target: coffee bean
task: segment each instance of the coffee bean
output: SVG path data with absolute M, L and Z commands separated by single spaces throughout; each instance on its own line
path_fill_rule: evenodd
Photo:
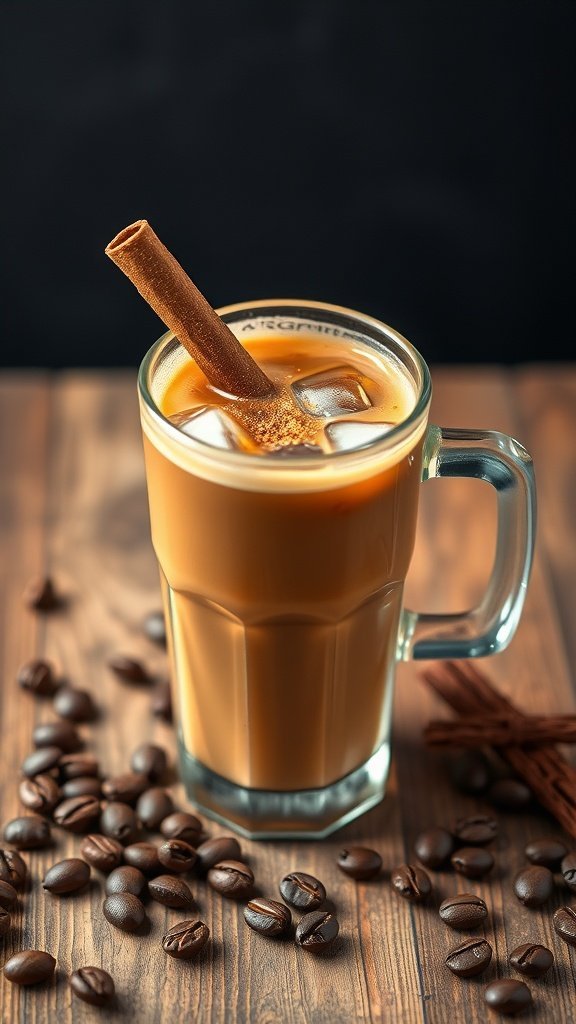
M 544 866 L 552 870 L 556 870 L 568 852 L 566 844 L 560 840 L 553 837 L 547 837 L 530 842 L 525 849 L 525 854 L 527 858 L 532 864 Z
M 103 913 L 109 923 L 123 931 L 134 933 L 143 927 L 146 919 L 145 909 L 140 899 L 130 892 L 123 891 L 108 895 L 103 904 Z
M 151 681 L 148 673 L 140 661 L 120 655 L 113 658 L 108 662 L 108 666 L 117 677 L 124 682 L 139 684 L 148 683 Z
M 82 841 L 80 850 L 84 859 L 94 867 L 103 872 L 108 873 L 120 865 L 123 853 L 123 848 L 117 841 L 107 836 L 98 834 L 89 834 Z
M 0 849 L 0 880 L 9 883 L 16 889 L 22 888 L 27 876 L 27 867 L 25 862 L 21 856 L 14 850 L 6 849 Z
M 178 909 L 194 909 L 195 903 L 192 894 L 188 886 L 181 878 L 168 875 L 161 875 L 150 880 L 148 884 L 148 890 L 151 897 L 156 901 L 165 906 Z
M 501 978 L 487 986 L 484 995 L 485 1000 L 489 1007 L 503 1014 L 514 1015 L 522 1012 L 532 1004 L 532 997 L 530 991 L 524 982 L 513 979 Z
M 206 945 L 210 935 L 209 927 L 202 921 L 186 920 L 174 926 L 163 936 L 162 945 L 164 952 L 176 959 L 186 960 L 197 956 Z
M 492 956 L 492 946 L 484 939 L 467 939 L 451 951 L 446 958 L 446 964 L 451 971 L 459 977 L 466 978 L 481 974 L 489 966 Z
M 197 854 L 193 847 L 181 840 L 166 840 L 158 849 L 158 856 L 161 863 L 167 869 L 176 873 L 180 873 L 191 870 L 197 862 Z
M 485 901 L 478 896 L 468 893 L 463 893 L 446 899 L 440 904 L 439 912 L 441 919 L 449 926 L 457 930 L 474 929 L 486 920 L 488 913 Z
M 124 845 L 128 845 L 136 841 L 138 836 L 138 822 L 134 810 L 125 803 L 117 802 L 111 802 L 106 805 L 101 816 L 101 828 L 103 833 L 111 838 L 115 839 Z
M 30 609 L 46 613 L 54 611 L 62 606 L 63 600 L 57 592 L 51 577 L 47 576 L 36 578 L 30 581 L 25 590 L 24 595 L 25 602 Z
M 290 928 L 292 921 L 291 913 L 286 906 L 274 900 L 259 897 L 250 900 L 244 909 L 244 918 L 249 927 L 261 934 L 271 937 L 279 937 L 285 935 Z
M 141 896 L 146 888 L 146 879 L 143 873 L 139 869 L 129 866 L 121 866 L 116 868 L 107 876 L 105 884 L 105 890 L 108 896 L 117 893 L 130 893 L 136 896 Z
M 78 858 L 67 858 L 53 865 L 47 872 L 42 883 L 44 889 L 53 894 L 59 895 L 76 892 L 87 885 L 90 879 L 90 866 L 84 861 Z
M 68 799 L 73 797 L 90 795 L 99 798 L 101 795 L 101 785 L 100 780 L 93 776 L 86 776 L 71 779 L 63 784 L 61 788 L 61 798 Z
M 451 864 L 456 872 L 468 878 L 482 878 L 491 871 L 494 865 L 494 858 L 490 852 L 480 847 L 462 847 L 453 854 L 451 858 Z
M 77 833 L 89 832 L 98 820 L 100 813 L 100 803 L 97 797 L 89 795 L 67 798 L 55 808 L 53 816 L 56 824 L 70 832 Z
M 296 929 L 295 941 L 298 945 L 313 953 L 320 952 L 331 946 L 339 932 L 339 923 L 334 915 L 326 911 L 314 911 L 303 916 Z
M 26 757 L 22 765 L 22 771 L 25 776 L 30 778 L 48 773 L 57 766 L 61 757 L 63 752 L 61 747 L 51 746 L 35 750 Z
M 197 846 L 203 830 L 202 822 L 195 816 L 185 812 L 174 812 L 163 819 L 160 825 L 160 832 L 167 839 L 175 838 L 183 840 L 193 846 Z
M 576 892 L 576 852 L 572 852 L 563 857 L 561 864 L 561 869 L 565 884 L 571 891 Z
M 324 885 L 313 876 L 302 872 L 292 872 L 282 879 L 279 886 L 280 892 L 285 902 L 299 909 L 311 910 L 319 907 L 326 900 L 326 891 Z
M 221 895 L 227 898 L 236 899 L 243 899 L 252 891 L 254 883 L 254 875 L 250 868 L 245 864 L 238 861 L 230 860 L 220 862 L 208 871 L 207 879 L 211 887 Z
M 487 788 L 490 778 L 490 770 L 488 761 L 481 751 L 473 750 L 467 750 L 454 758 L 450 767 L 451 782 L 460 791 L 472 795 L 477 795 L 483 792 Z
M 18 849 L 26 850 L 47 847 L 51 842 L 51 829 L 47 820 L 37 815 L 32 815 L 14 818 L 4 826 L 4 840 Z
M 501 779 L 492 784 L 487 795 L 489 801 L 498 808 L 510 811 L 520 811 L 528 807 L 532 800 L 532 793 L 527 785 L 519 780 L 512 778 Z
M 221 836 L 207 840 L 197 847 L 198 866 L 202 871 L 206 872 L 222 860 L 241 860 L 241 852 L 240 845 L 234 836 Z
M 437 869 L 444 866 L 453 852 L 454 846 L 454 840 L 450 832 L 440 827 L 432 827 L 419 834 L 414 843 L 414 850 L 419 860 L 428 868 Z
M 32 950 L 23 950 L 16 953 L 8 959 L 4 965 L 3 971 L 5 976 L 10 982 L 20 985 L 31 985 L 47 981 L 53 976 L 57 961 L 51 955 L 44 951 Z
M 341 850 L 338 856 L 337 864 L 341 871 L 350 877 L 356 880 L 369 880 L 375 877 L 380 872 L 382 865 L 382 860 L 379 854 L 375 851 L 371 849 L 362 847 L 350 847 Z
M 112 977 L 104 970 L 98 967 L 86 966 L 73 971 L 70 977 L 70 985 L 75 995 L 88 1004 L 96 1006 L 102 1006 L 110 1002 L 115 994 L 115 986 Z
M 151 712 L 154 716 L 162 719 L 170 725 L 173 720 L 173 714 L 171 688 L 169 682 L 161 682 L 156 685 L 152 692 L 150 708 Z
M 430 880 L 428 876 L 420 867 L 406 864 L 402 864 L 391 872 L 391 883 L 393 887 L 400 896 L 413 902 L 420 902 L 425 900 L 430 893 L 432 888 Z
M 144 620 L 143 627 L 145 633 L 148 638 L 162 647 L 166 647 L 166 626 L 163 612 L 159 610 L 148 614 Z
M 557 909 L 554 913 L 553 918 L 553 923 L 556 933 L 567 943 L 576 947 L 576 910 L 572 907 L 566 906 Z
M 547 867 L 534 865 L 523 869 L 518 873 L 514 881 L 514 892 L 518 899 L 527 907 L 534 908 L 541 906 L 551 897 L 554 887 L 554 880 L 552 872 Z
M 153 787 L 145 791 L 139 798 L 136 807 L 137 816 L 147 830 L 157 830 L 164 818 L 174 811 L 174 806 L 173 801 L 169 793 L 165 790 L 159 787 Z
M 146 790 L 149 785 L 149 781 L 146 775 L 140 773 L 130 772 L 107 778 L 102 784 L 102 793 L 107 800 L 130 804 L 135 803 L 141 794 Z
M 454 835 L 461 845 L 466 845 L 477 846 L 484 845 L 490 842 L 497 836 L 498 830 L 497 822 L 492 818 L 488 816 L 479 814 L 460 819 L 456 823 L 453 830 Z
M 133 752 L 130 763 L 133 771 L 139 773 L 146 775 L 151 782 L 158 782 L 165 772 L 167 767 L 167 757 L 164 749 L 157 745 L 149 743 L 145 743 L 140 746 Z
M 58 721 L 44 723 L 37 725 L 33 731 L 33 743 L 36 748 L 55 747 L 59 747 L 63 752 L 70 753 L 79 750 L 82 746 L 82 740 L 77 731 L 71 723 L 66 721 Z
M 99 774 L 99 766 L 98 762 L 92 755 L 85 753 L 73 753 L 71 754 L 64 754 L 59 761 L 59 765 L 61 780 L 64 782 L 81 777 L 86 777 L 90 776 L 97 777 Z
M 163 869 L 158 857 L 158 850 L 152 843 L 144 842 L 140 842 L 126 846 L 123 854 L 125 863 L 142 871 L 145 875 L 150 876 L 160 873 Z
M 10 929 L 12 921 L 10 913 L 7 910 L 0 906 L 0 938 L 5 937 L 8 933 Z
M 17 900 L 17 892 L 15 887 L 10 883 L 0 879 L 0 908 L 10 911 L 15 905 Z
M 57 688 L 54 670 L 50 662 L 40 659 L 34 659 L 22 665 L 18 671 L 17 678 L 18 686 L 36 696 L 52 696 Z
M 533 978 L 537 978 L 543 976 L 549 969 L 552 966 L 554 958 L 552 952 L 546 947 L 542 945 L 532 943 L 528 943 L 516 947 L 511 953 L 509 959 L 512 966 L 519 972 Z
M 92 697 L 88 691 L 68 686 L 63 686 L 58 689 L 53 701 L 53 709 L 60 717 L 73 722 L 86 722 L 94 720 L 97 716 L 97 710 Z
M 33 778 L 24 778 L 19 785 L 19 794 L 22 804 L 30 810 L 44 814 L 49 814 L 59 801 L 61 796 L 59 787 L 52 777 L 47 775 L 38 775 Z

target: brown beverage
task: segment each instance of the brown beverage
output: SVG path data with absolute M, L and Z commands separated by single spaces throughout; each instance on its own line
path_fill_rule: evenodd
M 154 403 L 174 426 L 158 428 L 143 414 L 144 440 L 153 543 L 161 568 L 165 607 L 169 622 L 179 726 L 185 751 L 217 775 L 242 787 L 278 791 L 326 787 L 366 762 L 387 738 L 403 586 L 413 548 L 425 420 L 388 447 L 377 442 L 413 411 L 418 397 L 415 381 L 396 357 L 359 340 L 328 337 L 310 327 L 302 332 L 257 330 L 241 340 L 276 386 L 296 418 L 293 441 L 307 446 L 270 451 L 279 442 L 258 418 L 258 408 L 215 391 L 183 349 L 159 378 Z M 378 458 L 358 458 L 358 447 L 379 450 Z

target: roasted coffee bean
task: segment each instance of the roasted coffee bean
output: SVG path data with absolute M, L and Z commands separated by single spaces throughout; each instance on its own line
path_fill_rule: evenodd
M 165 906 L 178 909 L 194 909 L 195 903 L 192 894 L 188 886 L 181 878 L 168 875 L 160 875 L 150 880 L 148 884 L 148 890 L 151 897 L 156 901 Z
M 0 908 L 9 911 L 14 907 L 17 901 L 17 892 L 15 887 L 10 883 L 0 879 Z
M 31 815 L 14 818 L 4 826 L 4 837 L 5 841 L 20 850 L 26 850 L 47 847 L 51 842 L 51 830 L 48 821 L 44 818 L 37 815 Z
M 341 850 L 338 856 L 337 864 L 341 871 L 350 877 L 356 880 L 370 880 L 380 873 L 382 865 L 382 860 L 379 854 L 375 851 L 371 849 L 357 846 Z
M 546 837 L 531 842 L 526 846 L 525 851 L 526 858 L 533 864 L 547 867 L 553 871 L 557 869 L 561 862 L 568 852 L 567 845 L 560 840 L 553 837 Z
M 68 799 L 73 797 L 90 795 L 99 798 L 101 795 L 101 784 L 99 779 L 94 776 L 86 776 L 71 779 L 63 784 L 61 788 L 61 798 Z
M 64 754 L 59 761 L 60 777 L 63 782 L 78 778 L 91 776 L 96 777 L 99 775 L 99 763 L 92 755 L 85 753 L 74 753 L 70 754 Z
M 75 995 L 88 1004 L 96 1006 L 102 1006 L 110 1002 L 115 994 L 115 986 L 112 977 L 104 970 L 97 967 L 87 966 L 75 970 L 70 977 L 70 985 Z
M 36 696 L 52 696 L 57 688 L 54 670 L 50 662 L 40 659 L 34 659 L 22 665 L 19 670 L 17 676 L 18 686 Z
M 89 834 L 82 841 L 80 850 L 83 857 L 90 865 L 107 874 L 122 863 L 123 849 L 119 842 L 107 836 L 98 834 Z
M 244 910 L 244 918 L 249 927 L 261 934 L 271 937 L 279 937 L 285 935 L 291 927 L 292 919 L 289 909 L 277 901 L 265 898 L 255 898 L 250 900 Z
M 24 595 L 25 602 L 30 609 L 46 613 L 57 610 L 63 605 L 63 600 L 56 590 L 52 577 L 46 576 L 36 578 L 30 581 L 25 590 Z
M 155 643 L 162 647 L 166 647 L 166 626 L 163 612 L 159 610 L 148 614 L 144 620 L 143 627 L 146 636 Z
M 169 682 L 160 682 L 154 688 L 152 692 L 150 708 L 151 712 L 154 716 L 162 719 L 170 725 L 173 720 L 173 714 L 171 688 Z
M 242 899 L 252 892 L 254 881 L 254 874 L 247 865 L 238 861 L 230 860 L 220 862 L 208 871 L 207 878 L 210 886 L 222 896 L 233 899 Z
M 441 827 L 431 827 L 418 835 L 414 844 L 414 850 L 419 860 L 427 867 L 435 870 L 444 866 L 450 857 L 454 849 L 454 840 L 450 832 Z
M 532 1004 L 532 997 L 530 991 L 524 982 L 513 979 L 501 978 L 487 986 L 483 997 L 490 1008 L 507 1015 L 515 1015 L 522 1012 Z
M 69 753 L 77 751 L 82 747 L 82 740 L 76 729 L 70 722 L 64 721 L 44 723 L 37 725 L 33 731 L 32 737 L 35 748 L 58 747 L 64 752 Z
M 576 910 L 572 907 L 566 906 L 557 909 L 554 913 L 553 918 L 553 924 L 556 932 L 568 945 L 576 946 Z
M 463 893 L 446 899 L 440 904 L 439 912 L 441 919 L 449 926 L 458 930 L 474 929 L 484 922 L 488 915 L 486 904 L 482 898 L 470 893 Z
M 53 976 L 56 965 L 56 959 L 45 951 L 31 950 L 23 950 L 16 953 L 8 959 L 4 965 L 3 971 L 5 976 L 10 982 L 20 985 L 31 985 L 47 981 Z
M 53 865 L 46 874 L 43 881 L 43 888 L 49 892 L 58 895 L 76 892 L 87 885 L 90 879 L 90 865 L 78 858 L 67 858 Z
M 391 872 L 391 883 L 393 887 L 400 896 L 413 902 L 420 902 L 425 900 L 430 893 L 432 888 L 430 880 L 428 876 L 420 867 L 406 864 L 402 864 Z
M 241 860 L 241 852 L 240 845 L 234 836 L 221 836 L 207 840 L 197 847 L 196 852 L 198 860 L 198 866 L 202 871 L 206 872 L 222 860 Z
M 491 853 L 483 848 L 479 847 L 462 847 L 453 854 L 451 858 L 451 864 L 456 872 L 466 877 L 475 879 L 483 877 L 491 871 L 494 865 L 494 859 Z
M 467 750 L 454 758 L 450 767 L 450 774 L 453 785 L 462 792 L 473 795 L 477 795 L 485 791 L 489 783 L 490 777 L 490 770 L 488 761 L 481 751 L 473 750 Z
M 134 772 L 144 774 L 152 782 L 158 782 L 166 771 L 167 765 L 167 757 L 164 749 L 157 745 L 149 743 L 141 744 L 133 753 L 130 761 L 131 767 Z
M 22 804 L 30 810 L 44 814 L 49 814 L 61 798 L 60 790 L 54 779 L 48 775 L 38 775 L 33 778 L 24 778 L 19 785 L 19 794 Z
M 101 817 L 101 829 L 104 834 L 118 841 L 124 845 L 128 845 L 135 842 L 138 837 L 138 822 L 134 810 L 125 803 L 117 802 L 111 802 L 103 809 Z
M 203 831 L 203 826 L 199 819 L 194 815 L 184 812 L 174 812 L 162 820 L 160 827 L 160 832 L 167 839 L 175 838 L 181 839 L 193 846 L 197 846 Z
M 334 915 L 326 911 L 313 911 L 303 916 L 296 929 L 296 943 L 310 952 L 321 952 L 331 946 L 339 932 L 339 923 Z
M 519 972 L 527 976 L 534 978 L 542 977 L 549 969 L 552 966 L 554 958 L 552 952 L 546 947 L 542 945 L 532 943 L 528 943 L 516 947 L 511 953 L 509 959 L 512 966 Z
M 70 832 L 77 833 L 87 833 L 97 823 L 100 813 L 100 803 L 97 797 L 89 795 L 67 798 L 55 808 L 53 816 L 56 824 Z
M 532 800 L 532 792 L 526 784 L 519 780 L 512 778 L 506 778 L 499 780 L 492 784 L 487 795 L 489 801 L 495 806 L 500 809 L 511 811 L 519 811 L 523 810 L 529 806 Z
M 159 860 L 157 847 L 151 843 L 145 842 L 140 842 L 126 846 L 123 853 L 125 863 L 138 869 L 148 876 L 159 874 L 164 870 Z
M 86 722 L 94 720 L 97 716 L 97 710 L 92 697 L 88 691 L 68 686 L 63 686 L 58 689 L 53 701 L 53 709 L 60 717 L 73 722 Z
M 103 913 L 107 920 L 114 926 L 124 931 L 133 933 L 142 928 L 146 919 L 145 909 L 140 899 L 130 892 L 123 891 L 108 895 L 103 904 Z
M 453 834 L 461 845 L 479 846 L 484 845 L 490 842 L 497 836 L 498 830 L 497 822 L 492 818 L 488 816 L 479 814 L 460 819 L 456 823 L 453 830 Z
M 513 887 L 516 897 L 527 907 L 534 908 L 542 905 L 551 897 L 554 887 L 554 880 L 552 872 L 544 866 L 535 865 L 522 869 L 516 876 Z
M 115 657 L 108 662 L 109 667 L 116 676 L 124 682 L 139 684 L 151 682 L 150 676 L 140 661 L 120 655 Z
M 165 841 L 158 849 L 158 856 L 161 863 L 167 869 L 176 873 L 180 873 L 191 870 L 197 862 L 197 854 L 193 847 L 181 840 L 174 840 Z
M 143 873 L 137 868 L 129 866 L 121 866 L 116 868 L 107 876 L 105 884 L 105 890 L 108 895 L 127 892 L 140 897 L 146 888 L 146 879 Z
M 138 818 L 147 830 L 157 830 L 161 824 L 162 820 L 174 811 L 174 806 L 172 798 L 168 792 L 162 788 L 158 787 L 154 787 L 146 790 L 139 798 L 136 807 L 136 813 Z
M 448 968 L 458 977 L 467 978 L 481 974 L 490 964 L 492 956 L 492 946 L 484 939 L 470 939 L 465 940 L 448 954 L 445 961 Z
M 279 886 L 280 892 L 285 902 L 301 910 L 311 910 L 316 909 L 326 900 L 326 891 L 324 885 L 313 876 L 302 872 L 292 872 L 282 879 Z
M 202 921 L 186 920 L 174 926 L 163 936 L 162 945 L 164 952 L 176 959 L 186 960 L 196 957 L 207 944 L 210 934 L 208 926 Z
M 5 937 L 8 933 L 10 929 L 12 921 L 10 913 L 7 910 L 0 906 L 0 938 Z
M 140 773 L 130 772 L 107 778 L 102 784 L 102 793 L 107 800 L 130 804 L 135 803 L 141 794 L 146 790 L 149 785 L 149 781 L 146 775 Z
M 561 869 L 565 884 L 571 891 L 576 892 L 576 852 L 572 852 L 563 857 L 561 864 Z
M 14 850 L 6 849 L 0 849 L 0 880 L 9 883 L 16 889 L 22 888 L 27 876 L 27 867 L 25 862 L 21 856 Z
M 25 776 L 32 779 L 38 775 L 46 774 L 57 767 L 63 752 L 61 747 L 51 746 L 40 748 L 35 750 L 26 757 L 22 765 L 22 771 Z

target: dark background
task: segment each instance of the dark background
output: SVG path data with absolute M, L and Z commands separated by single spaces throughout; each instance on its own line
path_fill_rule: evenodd
M 576 2 L 517 0 L 433 2 L 429 0 L 311 0 L 99 1 L 0 0 L 2 91 L 2 324 L 0 360 L 4 365 L 133 365 L 162 331 L 161 324 L 103 253 L 104 246 L 126 223 L 145 216 L 214 305 L 258 297 L 299 296 L 326 300 L 360 309 L 386 320 L 410 338 L 430 361 L 561 359 L 573 356 L 569 286 L 573 278 L 574 200 L 574 50 Z

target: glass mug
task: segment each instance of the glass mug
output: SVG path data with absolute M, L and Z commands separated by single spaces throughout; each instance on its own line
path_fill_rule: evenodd
M 530 570 L 534 543 L 535 491 L 531 459 L 521 445 L 503 433 L 442 428 L 427 424 L 432 387 L 428 367 L 414 347 L 390 327 L 364 314 L 331 305 L 303 300 L 264 300 L 229 306 L 217 311 L 238 338 L 283 337 L 300 332 L 342 345 L 361 342 L 378 355 L 399 361 L 414 383 L 416 404 L 409 416 L 371 444 L 336 454 L 280 459 L 214 448 L 179 431 L 159 410 L 166 384 L 189 357 L 170 332 L 159 339 L 144 358 L 139 373 L 139 392 L 153 543 L 160 567 L 182 774 L 189 798 L 204 812 L 250 838 L 323 838 L 383 799 L 389 767 L 393 682 L 397 660 L 476 657 L 495 653 L 506 647 L 518 624 Z M 492 483 L 498 496 L 498 530 L 495 562 L 486 594 L 478 607 L 464 614 L 428 615 L 402 609 L 403 585 L 412 554 L 421 481 L 440 476 L 479 477 Z

